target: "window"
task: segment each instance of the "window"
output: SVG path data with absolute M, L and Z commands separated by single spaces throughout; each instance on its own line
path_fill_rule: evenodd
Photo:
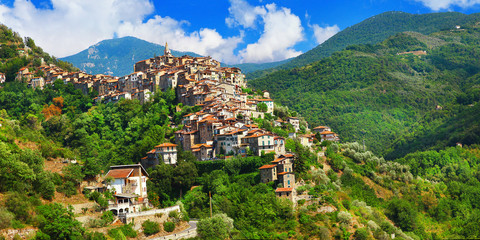
M 287 184 L 290 185 L 290 181 L 289 179 Z

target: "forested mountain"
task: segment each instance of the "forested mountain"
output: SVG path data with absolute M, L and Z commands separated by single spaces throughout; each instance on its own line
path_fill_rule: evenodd
M 382 41 L 386 38 L 401 32 L 410 31 L 418 32 L 424 34 L 429 34 L 444 29 L 450 29 L 458 25 L 466 25 L 464 24 L 475 22 L 480 20 L 480 14 L 473 14 L 469 15 L 453 12 L 422 14 L 413 14 L 402 12 L 394 11 L 392 12 L 386 12 L 372 17 L 345 29 L 333 36 L 328 40 L 309 51 L 295 58 L 288 62 L 273 69 L 267 69 L 251 73 L 246 77 L 253 79 L 281 69 L 290 69 L 296 67 L 300 67 L 312 63 L 343 49 L 350 45 L 361 44 L 375 44 Z
M 400 157 L 407 153 L 417 150 L 450 146 L 458 142 L 469 144 L 480 142 L 478 102 L 480 98 L 479 80 L 480 66 L 478 59 L 480 36 L 479 26 L 475 23 L 470 25 L 463 25 L 461 29 L 440 31 L 427 35 L 409 32 L 397 34 L 375 45 L 354 45 L 312 64 L 290 70 L 282 70 L 259 79 L 252 80 L 248 83 L 255 88 L 270 91 L 279 103 L 286 105 L 299 112 L 313 125 L 327 124 L 337 130 L 345 141 L 364 140 L 375 152 L 385 154 L 388 158 Z M 398 54 L 413 50 L 427 51 L 407 54 Z
M 93 74 L 105 74 L 115 76 L 122 76 L 127 75 L 133 72 L 133 67 L 136 62 L 154 57 L 163 55 L 165 47 L 161 45 L 152 43 L 133 37 L 123 37 L 108 40 L 104 40 L 74 55 L 62 58 L 62 60 L 70 62 L 86 73 Z M 190 55 L 191 56 L 201 56 L 195 53 L 171 50 L 172 54 L 176 56 Z
M 236 67 L 241 69 L 242 71 L 242 73 L 250 73 L 256 71 L 267 69 L 274 68 L 278 66 L 282 65 L 292 60 L 292 58 L 291 58 L 280 61 L 265 63 L 250 63 L 234 64 L 228 65 L 230 64 L 225 64 L 225 66 L 232 67 Z

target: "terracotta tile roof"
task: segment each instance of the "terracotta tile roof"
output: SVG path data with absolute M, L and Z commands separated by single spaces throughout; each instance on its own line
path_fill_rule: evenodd
M 277 188 L 275 192 L 292 192 L 293 190 L 293 188 Z
M 176 147 L 177 145 L 176 144 L 168 143 L 165 143 L 155 146 L 155 148 L 162 147 Z
M 109 176 L 117 179 L 118 178 L 128 178 L 133 171 L 133 168 L 129 168 L 125 169 L 117 169 L 111 170 L 107 173 L 106 177 L 110 177 Z
M 276 165 L 265 165 L 263 166 L 262 166 L 258 169 L 268 169 L 276 167 Z
M 273 161 L 270 162 L 272 163 L 277 163 L 285 159 L 286 158 L 279 157 L 281 158 L 278 158 Z
M 320 135 L 333 134 L 335 133 L 330 131 L 325 131 L 320 133 L 322 134 Z
M 282 156 L 289 158 L 294 157 L 294 155 L 292 154 L 283 154 Z
M 278 175 L 284 175 L 289 173 L 287 172 L 280 172 L 282 173 L 278 173 Z
M 212 148 L 212 146 L 207 144 L 197 144 L 195 145 L 194 145 L 190 148 L 194 149 L 198 149 L 196 148 L 200 149 L 201 147 Z

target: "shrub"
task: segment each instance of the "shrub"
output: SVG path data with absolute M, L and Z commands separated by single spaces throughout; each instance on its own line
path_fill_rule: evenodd
M 356 230 L 354 236 L 356 240 L 358 239 L 359 240 L 367 240 L 369 238 L 369 234 L 367 229 L 365 228 L 361 228 Z
M 133 223 L 129 223 L 131 224 L 127 224 L 120 227 L 119 228 L 125 236 L 132 238 L 133 238 L 137 237 L 137 233 L 133 228 Z
M 165 231 L 168 232 L 173 232 L 175 228 L 175 223 L 171 222 L 167 222 L 169 221 L 165 222 L 164 221 L 163 226 Z
M 337 218 L 340 223 L 343 223 L 349 225 L 351 221 L 352 217 L 350 213 L 345 211 L 342 211 L 338 213 Z
M 105 221 L 106 224 L 110 224 L 114 220 L 114 216 L 112 212 L 110 211 L 107 211 L 103 212 L 103 213 L 101 217 L 102 220 Z
M 328 228 L 321 226 L 323 227 L 319 227 L 318 234 L 319 238 L 322 239 L 331 239 L 331 235 L 329 230 L 328 229 Z
M 15 217 L 13 213 L 10 212 L 5 209 L 0 209 L 0 229 L 2 229 L 10 227 L 11 223 L 14 218 Z
M 351 202 L 349 200 L 345 199 L 343 200 L 342 201 L 342 205 L 348 210 L 350 210 L 351 204 Z
M 373 231 L 375 231 L 380 228 L 378 225 L 378 224 L 371 220 L 370 219 L 367 223 L 367 226 Z
M 143 222 L 142 226 L 144 234 L 148 236 L 159 232 L 160 230 L 159 224 L 156 222 L 151 221 L 149 220 L 145 220 L 147 221 Z
M 89 219 L 88 224 L 87 222 L 88 226 L 88 227 L 93 228 L 100 228 L 106 226 L 106 222 L 104 220 L 100 219 Z
M 126 237 L 123 233 L 119 228 L 116 228 L 108 230 L 108 235 L 114 239 L 126 239 Z

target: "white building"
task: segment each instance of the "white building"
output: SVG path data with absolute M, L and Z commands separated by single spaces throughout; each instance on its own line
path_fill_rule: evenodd
M 177 145 L 176 144 L 168 143 L 164 143 L 156 146 L 155 147 L 155 153 L 158 159 L 162 158 L 165 164 L 176 164 L 177 162 L 177 148 L 176 150 Z
M 108 210 L 112 211 L 116 215 L 120 213 L 128 213 L 140 211 L 141 207 L 148 205 L 147 190 L 147 186 L 148 174 L 144 168 L 139 164 L 132 165 L 125 165 L 111 166 L 109 171 L 104 178 L 113 178 L 113 181 L 107 185 L 107 189 L 113 191 L 115 199 L 109 201 L 109 205 Z

